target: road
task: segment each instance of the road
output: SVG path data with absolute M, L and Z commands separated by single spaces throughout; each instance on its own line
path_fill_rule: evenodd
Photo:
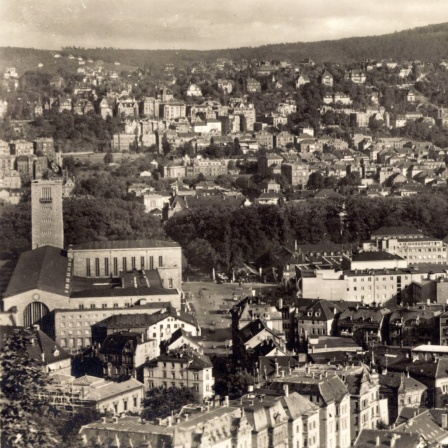
M 219 313 L 219 310 L 229 309 L 237 303 L 240 299 L 252 294 L 253 289 L 256 295 L 265 290 L 279 287 L 278 285 L 258 283 L 243 283 L 240 287 L 238 283 L 227 283 L 219 284 L 212 282 L 184 282 L 183 287 L 184 294 L 189 298 L 189 302 L 193 305 L 199 325 L 205 329 L 212 329 L 229 328 L 231 323 L 229 316 L 223 313 Z

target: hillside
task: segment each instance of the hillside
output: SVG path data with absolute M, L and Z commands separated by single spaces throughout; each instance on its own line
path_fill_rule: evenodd
M 431 25 L 379 36 L 357 37 L 328 41 L 267 45 L 254 48 L 248 47 L 232 49 L 204 51 L 184 50 L 136 50 L 105 48 L 85 49 L 75 47 L 62 50 L 60 54 L 79 56 L 103 61 L 112 64 L 118 60 L 122 65 L 114 68 L 118 70 L 135 67 L 150 67 L 159 68 L 170 62 L 180 66 L 202 61 L 207 62 L 222 58 L 229 58 L 234 60 L 249 59 L 285 59 L 296 62 L 308 57 L 318 62 L 352 63 L 370 58 L 372 59 L 419 60 L 431 63 L 448 57 L 448 22 L 443 24 Z M 39 61 L 43 63 L 46 71 L 56 70 L 60 65 L 67 62 L 76 67 L 76 61 L 70 61 L 66 58 L 55 60 L 51 51 L 19 48 L 3 47 L 0 51 L 0 69 L 12 64 L 21 72 L 25 69 L 35 69 Z

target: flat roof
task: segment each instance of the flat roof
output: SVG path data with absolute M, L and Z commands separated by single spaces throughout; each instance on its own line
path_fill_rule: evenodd
M 94 250 L 117 249 L 134 249 L 141 248 L 139 249 L 152 248 L 180 248 L 180 245 L 178 243 L 171 241 L 158 240 L 144 239 L 139 240 L 129 240 L 107 241 L 96 241 L 74 245 L 69 246 L 69 250 L 72 249 L 76 251 L 83 250 Z

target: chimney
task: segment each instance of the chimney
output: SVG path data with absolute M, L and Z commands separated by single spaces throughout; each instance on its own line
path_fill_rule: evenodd
M 112 421 L 114 424 L 118 423 L 118 417 L 116 416 L 115 415 L 112 419 Z
M 229 405 L 229 396 L 225 396 L 223 405 L 224 407 L 228 407 Z
M 442 428 L 446 430 L 448 427 L 448 414 L 442 414 L 442 425 L 441 423 Z
M 253 393 L 254 391 L 254 386 L 252 385 L 248 385 L 248 393 Z
M 185 421 L 188 421 L 189 417 L 189 414 L 187 413 L 183 416 L 185 417 Z
M 379 447 L 380 445 L 381 447 L 381 441 L 379 436 L 376 436 L 376 439 L 375 446 Z
M 396 434 L 392 434 L 392 437 L 390 443 L 391 448 L 394 448 L 396 445 L 397 441 L 401 436 Z
M 279 298 L 278 303 L 278 308 L 281 309 L 283 308 L 283 299 L 281 298 Z
M 289 385 L 287 384 L 283 384 L 283 386 L 284 396 L 287 397 L 289 396 Z
M 103 424 L 107 423 L 107 421 L 106 417 L 102 417 L 101 419 Z
M 279 365 L 277 361 L 277 359 L 275 359 L 275 365 L 276 377 L 279 377 Z

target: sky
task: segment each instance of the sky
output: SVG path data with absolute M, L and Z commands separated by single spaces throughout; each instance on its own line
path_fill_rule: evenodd
M 430 24 L 448 22 L 448 0 L 0 0 L 0 46 L 30 47 L 55 50 L 65 46 L 130 48 L 135 49 L 195 49 L 200 50 L 230 48 L 278 43 L 315 41 L 357 36 L 379 35 Z

